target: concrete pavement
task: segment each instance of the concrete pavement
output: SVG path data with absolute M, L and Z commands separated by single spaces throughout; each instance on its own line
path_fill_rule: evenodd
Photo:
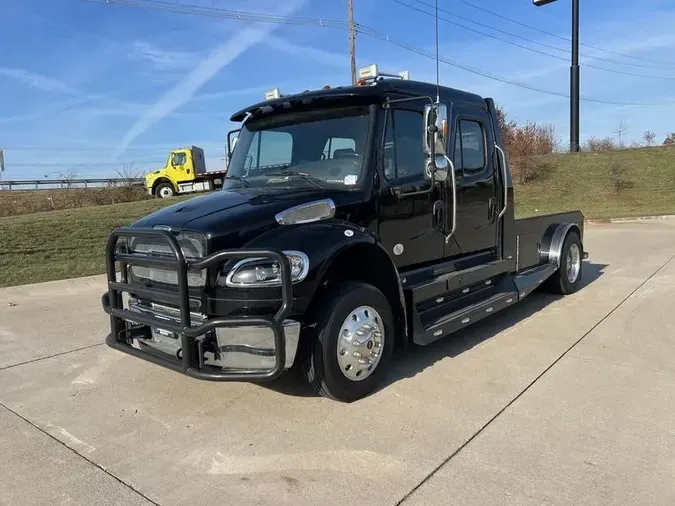
M 0 290 L 0 423 L 7 429 L 0 440 L 0 481 L 0 504 L 90 504 L 207 504 L 342 504 L 354 502 L 368 505 L 409 504 L 609 504 L 672 504 L 675 494 L 675 417 L 673 413 L 675 345 L 675 314 L 671 311 L 675 282 L 675 221 L 596 225 L 587 227 L 585 288 L 577 294 L 561 299 L 541 294 L 462 333 L 397 359 L 387 386 L 363 401 L 347 406 L 316 397 L 288 377 L 269 385 L 204 383 L 121 354 L 102 345 L 108 322 L 99 305 L 105 282 L 99 277 Z M 56 473 L 52 457 L 63 461 Z

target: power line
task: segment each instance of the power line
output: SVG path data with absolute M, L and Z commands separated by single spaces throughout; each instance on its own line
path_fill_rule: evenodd
M 570 38 L 553 33 L 508 17 L 481 6 L 475 4 L 467 0 L 455 0 L 459 2 L 499 18 L 533 30 L 538 32 L 567 42 L 571 42 Z M 675 62 L 665 62 L 631 55 L 602 48 L 592 45 L 580 42 L 580 45 L 598 51 L 636 60 L 649 62 L 664 65 L 675 65 Z M 627 63 L 618 62 L 614 60 L 604 60 L 613 63 L 631 65 Z M 586 56 L 584 57 L 593 58 L 590 56 Z M 646 68 L 654 68 L 652 67 L 643 67 Z
M 124 6 L 135 7 L 166 12 L 190 15 L 196 15 L 229 19 L 271 23 L 305 25 L 321 26 L 331 28 L 348 29 L 347 22 L 314 18 L 298 17 L 261 14 L 243 11 L 230 10 L 169 2 L 158 0 L 82 0 L 94 3 L 115 4 Z
M 100 3 L 111 3 L 178 13 L 215 17 L 225 17 L 231 19 L 245 19 L 279 23 L 298 23 L 326 27 L 339 28 L 348 30 L 348 24 L 338 21 L 329 21 L 313 18 L 298 18 L 286 16 L 271 16 L 239 11 L 231 11 L 214 8 L 207 8 L 164 2 L 157 0 L 82 0 Z M 439 56 L 439 61 L 489 79 L 545 94 L 569 99 L 569 94 L 547 90 L 499 76 L 480 69 L 473 68 Z M 413 45 L 393 39 L 389 36 L 356 22 L 357 32 L 391 43 L 399 47 L 416 53 L 436 61 L 435 55 Z M 642 103 L 622 102 L 583 97 L 582 101 L 611 105 L 641 106 L 658 105 L 663 105 L 663 103 Z
M 496 40 L 530 51 L 552 58 L 567 62 L 568 58 L 555 55 L 533 48 L 475 29 L 466 26 L 448 19 L 439 15 L 438 18 L 450 24 L 492 39 Z M 636 77 L 642 78 L 662 80 L 675 80 L 675 76 L 657 76 L 635 73 L 603 67 L 592 64 L 586 64 L 583 66 L 598 70 Z M 436 16 L 432 13 L 421 9 L 400 0 L 391 0 L 408 8 L 422 13 L 432 17 Z M 497 31 L 518 37 L 519 36 L 495 29 Z M 419 0 L 415 0 L 425 5 L 431 5 Z M 491 28 L 486 25 L 474 22 L 474 23 Z M 526 40 L 536 43 L 536 41 L 524 38 Z
M 547 90 L 509 79 L 483 70 L 470 67 L 448 59 L 444 57 L 439 57 L 439 61 L 449 65 L 489 79 L 548 95 L 569 99 L 569 95 L 564 93 Z M 358 31 L 363 34 L 392 44 L 404 49 L 435 60 L 435 55 L 423 49 L 405 42 L 399 41 L 387 35 L 370 28 L 364 25 L 358 24 Z M 588 97 L 581 97 L 581 101 L 610 105 L 641 106 L 653 106 L 664 105 L 664 103 L 654 103 L 622 102 L 599 99 Z

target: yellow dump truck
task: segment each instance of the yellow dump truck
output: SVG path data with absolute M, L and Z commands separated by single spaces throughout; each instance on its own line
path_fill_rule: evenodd
M 160 198 L 167 198 L 177 194 L 211 191 L 221 189 L 227 170 L 207 171 L 203 149 L 196 146 L 191 146 L 171 151 L 166 164 L 163 168 L 147 174 L 145 180 L 147 192 Z

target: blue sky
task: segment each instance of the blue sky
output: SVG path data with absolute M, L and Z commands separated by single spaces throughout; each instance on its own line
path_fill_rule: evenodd
M 40 178 L 75 169 L 81 177 L 110 177 L 125 166 L 142 171 L 163 165 L 171 148 L 194 144 L 205 148 L 208 168 L 223 167 L 225 135 L 233 127 L 228 118 L 234 110 L 263 99 L 265 91 L 278 86 L 284 94 L 322 86 L 347 84 L 350 80 L 347 31 L 327 27 L 266 23 L 179 14 L 80 0 L 0 0 L 3 48 L 0 54 L 0 147 L 5 149 L 6 179 Z M 675 128 L 675 30 L 675 6 L 669 0 L 581 0 L 581 42 L 613 53 L 582 46 L 582 96 L 613 102 L 650 105 L 616 105 L 581 102 L 581 141 L 591 136 L 613 136 L 620 120 L 626 123 L 625 141 L 639 140 L 647 128 L 655 132 L 658 143 Z M 471 68 L 537 88 L 564 94 L 569 93 L 569 43 L 489 14 L 459 0 L 439 0 L 439 7 L 450 12 L 440 14 L 456 23 L 547 53 L 540 54 L 440 21 L 440 54 L 445 58 Z M 553 124 L 560 141 L 566 146 L 569 138 L 569 100 L 499 82 L 456 67 L 441 63 L 441 83 L 493 97 L 516 122 L 533 121 Z M 406 44 L 433 51 L 434 18 L 391 0 L 354 0 L 356 21 Z M 174 0 L 178 3 L 271 15 L 346 20 L 346 0 Z M 357 67 L 375 63 L 388 72 L 409 70 L 413 79 L 435 81 L 435 61 L 362 33 L 357 36 Z M 470 0 L 475 5 L 563 37 L 570 37 L 570 0 L 561 0 L 542 8 L 535 8 L 529 0 Z M 625 72 L 673 79 L 650 79 L 589 68 L 590 64 Z M 430 9 L 417 0 L 399 0 L 422 10 Z M 492 30 L 494 28 L 548 45 L 544 46 Z

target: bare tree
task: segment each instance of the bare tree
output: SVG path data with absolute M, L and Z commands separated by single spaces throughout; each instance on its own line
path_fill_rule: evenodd
M 648 131 L 644 132 L 643 137 L 645 143 L 647 147 L 650 147 L 654 145 L 655 137 L 656 139 L 656 134 L 650 130 L 646 130 Z
M 618 146 L 620 147 L 624 147 L 623 136 L 626 134 L 627 130 L 627 126 L 626 124 L 622 119 L 619 123 L 615 132 L 618 138 Z
M 74 183 L 74 180 L 79 178 L 79 171 L 77 166 L 73 166 L 64 172 L 57 172 L 58 178 L 62 180 L 62 188 L 64 187 L 69 189 L 73 187 Z
M 663 143 L 664 146 L 668 146 L 675 145 L 675 132 L 667 135 Z
M 126 186 L 130 186 L 134 185 L 135 180 L 139 179 L 144 177 L 144 173 L 142 169 L 136 168 L 133 167 L 133 161 L 132 163 L 123 165 L 121 169 L 115 171 L 119 178 L 123 180 L 122 183 Z

